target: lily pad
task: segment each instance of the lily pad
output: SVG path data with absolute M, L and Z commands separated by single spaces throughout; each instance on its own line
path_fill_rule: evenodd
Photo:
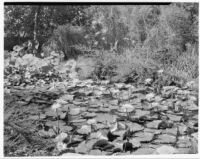
M 180 122 L 180 121 L 182 117 L 182 116 L 175 115 L 169 114 L 167 114 L 167 115 L 171 121 Z
M 138 119 L 144 116 L 146 116 L 150 114 L 150 112 L 148 111 L 146 111 L 138 109 L 134 111 L 136 112 L 135 113 L 133 117 L 135 118 L 139 118 Z
M 175 148 L 171 146 L 164 145 L 160 147 L 155 150 L 153 154 L 176 154 L 177 153 L 177 149 L 175 149 Z
M 101 122 L 106 123 L 104 122 L 114 123 L 115 122 L 117 118 L 116 115 L 114 115 L 103 113 L 98 113 L 96 117 L 95 118 L 97 122 Z
M 132 143 L 133 150 L 134 149 L 141 147 L 141 145 L 140 140 L 132 138 L 132 139 L 128 141 L 131 143 Z
M 176 143 L 176 137 L 171 135 L 165 134 L 161 134 L 163 135 L 159 135 L 159 136 L 155 141 L 154 139 L 153 143 L 160 144 L 172 144 Z
M 74 95 L 65 95 L 61 97 L 64 101 L 73 101 L 74 97 Z
M 110 108 L 106 108 L 100 107 L 98 111 L 99 112 L 103 113 L 107 113 L 110 112 Z
M 83 118 L 92 118 L 96 117 L 97 114 L 95 113 L 85 112 L 87 113 L 83 114 Z
M 153 133 L 145 132 L 139 132 L 134 135 L 134 139 L 136 139 L 142 143 L 146 143 L 152 141 L 154 137 L 154 134 Z
M 92 124 L 96 124 L 98 122 L 94 119 L 88 119 L 87 122 L 87 124 L 92 125 Z
M 83 125 L 80 129 L 77 130 L 77 133 L 84 135 L 89 135 L 87 134 L 91 133 L 91 126 L 87 125 Z
M 139 149 L 131 153 L 134 155 L 146 155 L 151 154 L 156 150 L 152 148 L 139 148 Z
M 130 128 L 130 130 L 132 133 L 143 130 L 144 128 L 144 127 L 136 123 L 129 122 L 125 124 Z
M 65 125 L 59 125 L 59 128 L 61 132 L 70 132 L 73 128 L 71 126 Z
M 125 104 L 123 105 L 119 108 L 119 112 L 128 113 L 128 112 L 132 112 L 136 109 L 135 108 L 133 105 L 129 104 Z
M 95 150 L 91 150 L 89 153 L 89 155 L 102 155 L 102 151 L 101 151 L 97 149 Z
M 83 154 L 87 154 L 89 151 L 90 150 L 87 146 L 86 141 L 81 142 L 78 146 L 78 147 L 75 148 L 75 152 L 78 153 Z
M 161 120 L 154 120 L 154 121 L 147 123 L 146 126 L 147 128 L 151 128 L 158 129 L 159 124 L 163 121 Z
M 81 109 L 79 108 L 70 108 L 69 114 L 72 115 L 77 115 L 81 113 Z

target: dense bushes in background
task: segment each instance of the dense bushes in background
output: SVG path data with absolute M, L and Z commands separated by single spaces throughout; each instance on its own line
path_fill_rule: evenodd
M 47 6 L 45 11 L 45 5 L 41 10 L 45 17 L 39 16 L 40 32 L 46 37 L 51 37 L 44 44 L 42 48 L 44 57 L 52 56 L 49 54 L 53 52 L 64 56 L 61 61 L 73 58 L 77 59 L 77 68 L 81 78 L 86 78 L 109 79 L 115 81 L 135 81 L 141 80 L 151 75 L 154 70 L 159 69 L 163 69 L 172 76 L 178 76 L 185 79 L 194 79 L 198 77 L 198 15 L 198 3 L 173 3 L 169 5 L 117 5 L 109 6 L 105 5 L 77 6 L 67 6 L 71 12 L 67 12 L 65 7 L 61 7 L 59 13 L 59 9 L 55 7 L 52 8 Z M 48 36 L 44 34 L 40 31 L 44 30 L 45 25 L 48 29 Z M 55 11 L 52 20 L 50 17 L 50 11 Z M 28 10 L 24 17 L 30 17 Z M 9 25 L 9 19 L 5 22 Z M 44 23 L 40 19 L 45 19 Z M 17 11 L 12 8 L 11 10 Z

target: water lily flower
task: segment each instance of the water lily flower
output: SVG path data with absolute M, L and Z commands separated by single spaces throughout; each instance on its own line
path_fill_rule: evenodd
M 161 70 L 156 71 L 158 72 L 156 73 L 161 74 L 165 71 L 161 69 Z
M 60 103 L 54 103 L 51 108 L 54 110 L 54 111 L 62 106 Z
M 56 146 L 57 146 L 58 151 L 61 151 L 59 152 L 66 150 L 67 148 L 67 144 L 66 144 L 62 142 L 58 142 Z

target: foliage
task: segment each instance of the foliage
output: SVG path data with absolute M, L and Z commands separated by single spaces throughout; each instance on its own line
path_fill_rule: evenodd
M 70 58 L 76 58 L 80 53 L 81 55 L 81 51 L 76 48 L 77 45 L 82 45 L 86 44 L 86 42 L 84 38 L 84 31 L 82 27 L 76 26 L 72 26 L 71 24 L 67 24 L 63 26 L 60 26 L 54 31 L 53 40 L 56 43 L 57 49 L 58 50 L 62 51 L 64 53 L 65 57 L 66 60 Z
M 38 39 L 41 46 L 46 40 L 52 36 L 54 29 L 56 29 L 58 25 L 63 25 L 67 23 L 70 23 L 74 25 L 83 25 L 86 23 L 86 19 L 84 12 L 84 11 L 88 6 L 80 5 L 82 6 L 76 5 L 77 6 L 71 5 L 63 5 L 65 6 L 57 5 L 40 5 L 39 8 L 38 16 L 37 33 Z M 19 39 L 17 40 L 22 40 L 25 38 L 33 39 L 34 22 L 33 20 L 38 6 L 34 5 L 5 5 L 4 8 L 4 12 L 5 22 L 4 29 L 7 41 L 8 39 L 12 40 L 13 37 Z M 10 47 L 7 46 L 7 48 L 11 48 L 15 45 L 21 43 L 19 42 L 17 43 L 16 43 Z M 88 17 L 87 17 L 88 20 L 90 18 Z

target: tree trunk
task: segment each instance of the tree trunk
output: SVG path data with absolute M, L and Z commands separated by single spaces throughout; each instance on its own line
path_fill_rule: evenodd
M 34 13 L 34 23 L 33 38 L 33 53 L 35 56 L 38 52 L 38 50 L 37 50 L 39 46 L 39 43 L 37 38 L 38 26 L 38 19 L 41 8 L 41 6 L 37 6 L 36 8 L 35 6 Z
M 34 29 L 33 33 L 34 37 L 33 38 L 35 42 L 37 39 L 37 33 L 38 19 L 38 15 L 41 7 L 39 6 L 38 5 L 35 9 L 34 20 Z

